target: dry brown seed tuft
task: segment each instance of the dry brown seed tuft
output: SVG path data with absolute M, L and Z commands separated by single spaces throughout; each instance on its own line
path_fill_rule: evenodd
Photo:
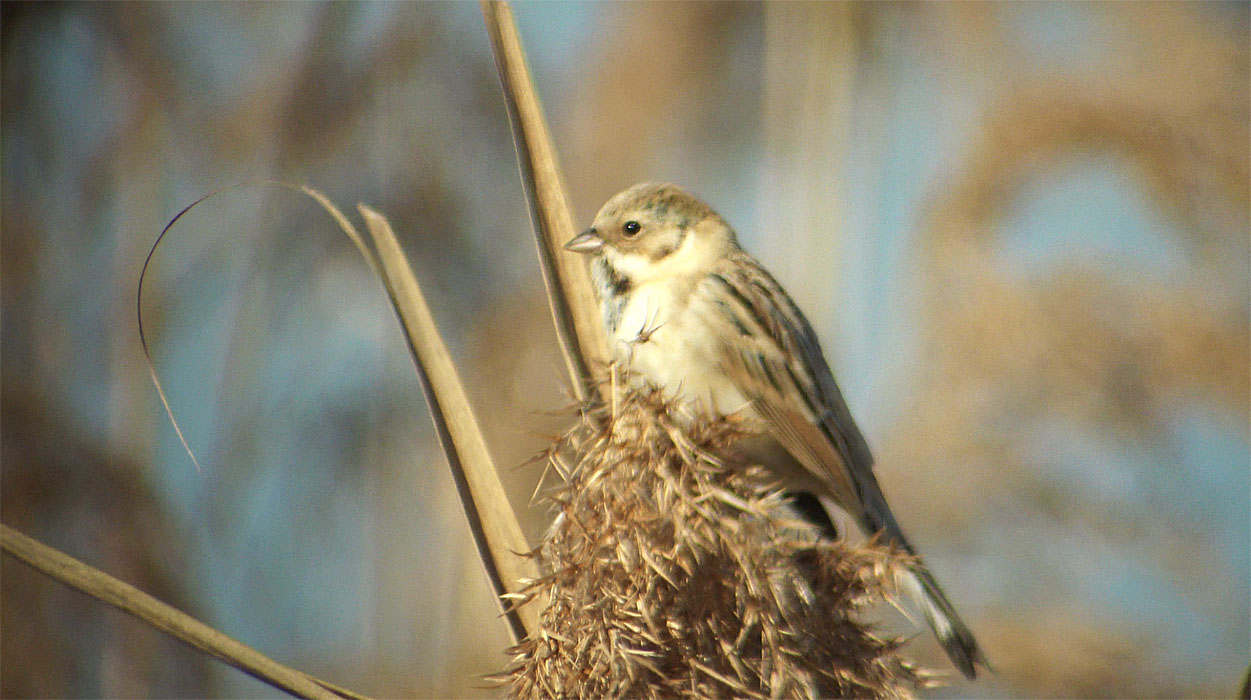
M 732 464 L 729 447 L 744 434 L 733 420 L 676 419 L 673 407 L 655 392 L 626 391 L 564 438 L 552 454 L 569 481 L 550 495 L 560 514 L 536 555 L 545 574 L 525 591 L 545 606 L 538 633 L 514 649 L 515 663 L 502 677 L 513 697 L 638 697 L 645 698 L 760 697 L 910 697 L 928 678 L 898 654 L 898 641 L 878 637 L 856 615 L 869 602 L 886 597 L 900 558 L 878 547 L 854 547 L 818 539 L 815 530 L 795 517 L 764 470 Z

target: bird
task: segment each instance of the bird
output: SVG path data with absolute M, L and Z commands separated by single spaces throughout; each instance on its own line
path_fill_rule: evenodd
M 903 533 L 873 473 L 874 458 L 834 378 L 810 323 L 775 278 L 740 246 L 733 228 L 708 205 L 676 184 L 642 182 L 615 195 L 602 206 L 589 228 L 567 242 L 564 249 L 587 256 L 613 360 L 629 369 L 634 381 L 655 387 L 694 413 L 743 416 L 760 427 L 747 453 L 757 456 L 787 490 L 814 496 L 827 516 L 820 524 L 828 536 L 838 532 L 833 523 L 853 524 L 863 537 L 875 537 L 910 554 L 899 589 L 918 607 L 954 665 L 970 680 L 987 661 L 974 636 Z

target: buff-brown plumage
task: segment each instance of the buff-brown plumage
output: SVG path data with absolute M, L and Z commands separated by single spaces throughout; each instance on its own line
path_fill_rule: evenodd
M 775 445 L 766 464 L 788 487 L 816 495 L 834 519 L 846 512 L 862 531 L 913 553 L 875 478 L 871 451 L 855 423 L 809 323 L 777 281 L 753 258 L 741 250 L 731 227 L 706 204 L 672 184 L 642 184 L 616 195 L 600 210 L 591 228 L 567 246 L 589 256 L 614 357 L 644 385 L 658 387 L 694 415 L 737 416 L 747 421 L 763 441 Z M 917 559 L 902 582 L 957 667 L 971 679 L 985 662 L 983 653 L 928 569 Z

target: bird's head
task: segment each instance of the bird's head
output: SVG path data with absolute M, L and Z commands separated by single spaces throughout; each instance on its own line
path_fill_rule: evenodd
M 603 257 L 618 273 L 626 276 L 636 284 L 669 277 L 706 273 L 713 264 L 737 248 L 735 234 L 726 222 L 706 204 L 677 186 L 669 184 L 644 183 L 632 187 L 612 197 L 597 214 L 591 227 L 564 245 L 570 251 Z

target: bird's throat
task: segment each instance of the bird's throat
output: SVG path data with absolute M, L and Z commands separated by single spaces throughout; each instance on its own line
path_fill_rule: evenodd
M 604 257 L 600 257 L 594 263 L 592 276 L 599 294 L 602 307 L 603 318 L 605 325 L 611 334 L 616 332 L 626 305 L 634 286 L 632 280 L 618 270 Z

